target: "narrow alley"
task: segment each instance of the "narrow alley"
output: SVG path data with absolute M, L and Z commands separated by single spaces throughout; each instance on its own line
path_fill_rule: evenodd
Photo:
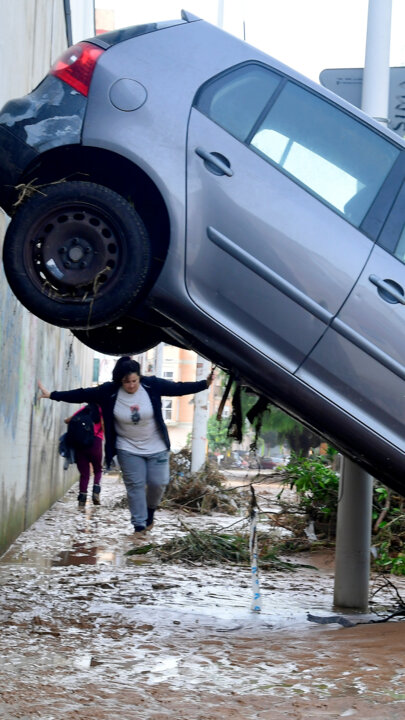
M 333 583 L 333 556 L 295 557 L 296 562 L 314 566 L 288 571 L 261 572 L 262 614 L 251 613 L 250 569 L 233 565 L 213 566 L 182 564 L 163 564 L 157 557 L 125 555 L 134 546 L 123 484 L 118 475 L 105 475 L 101 508 L 90 505 L 78 512 L 75 486 L 18 539 L 0 560 L 1 601 L 0 717 L 9 720 L 58 720 L 62 718 L 85 720 L 162 720 L 170 717 L 188 720 L 255 720 L 294 720 L 347 717 L 382 720 L 403 720 L 405 709 L 403 655 L 405 623 L 393 622 L 344 628 L 337 624 L 319 625 L 308 622 L 307 613 L 326 616 L 332 613 Z M 183 531 L 179 519 L 200 528 L 232 526 L 236 518 L 227 515 L 193 516 L 161 509 L 149 540 L 157 544 Z M 368 616 L 356 616 L 355 621 L 366 621 Z M 405 580 L 396 584 L 405 591 Z M 387 608 L 393 599 L 386 596 Z

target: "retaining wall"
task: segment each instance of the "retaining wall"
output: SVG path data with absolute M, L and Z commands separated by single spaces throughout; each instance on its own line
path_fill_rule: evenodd
M 63 460 L 58 454 L 58 438 L 65 428 L 63 421 L 72 411 L 72 406 L 47 400 L 37 401 L 37 380 L 41 379 L 49 389 L 62 389 L 91 384 L 94 353 L 76 340 L 71 332 L 44 323 L 24 309 L 14 296 L 9 288 L 1 265 L 0 270 L 0 554 L 4 552 L 15 538 L 66 492 L 77 478 L 77 471 L 73 465 L 68 471 L 63 471 Z M 67 47 L 64 0 L 0 0 L 0 108 L 9 99 L 23 95 L 33 89 L 47 72 L 51 64 Z M 0 209 L 0 247 L 9 219 Z M 89 36 L 87 16 L 87 25 L 82 37 Z

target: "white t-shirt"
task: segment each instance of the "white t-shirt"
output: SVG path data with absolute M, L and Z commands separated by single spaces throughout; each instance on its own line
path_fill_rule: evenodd
M 149 455 L 166 450 L 166 445 L 159 431 L 154 417 L 152 405 L 148 394 L 141 384 L 133 395 L 126 392 L 123 388 L 119 388 L 114 408 L 114 422 L 117 435 L 116 448 L 142 455 Z

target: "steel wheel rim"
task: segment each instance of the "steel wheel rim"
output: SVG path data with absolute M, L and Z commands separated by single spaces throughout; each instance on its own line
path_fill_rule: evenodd
M 30 239 L 25 248 L 24 259 L 27 272 L 32 282 L 40 291 L 52 296 L 53 299 L 69 300 L 78 303 L 89 302 L 108 293 L 120 281 L 125 263 L 125 250 L 122 232 L 116 220 L 105 211 L 89 203 L 67 202 L 47 212 L 41 220 L 33 224 Z

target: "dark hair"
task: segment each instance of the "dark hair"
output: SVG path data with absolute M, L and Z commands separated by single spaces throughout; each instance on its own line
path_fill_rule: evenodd
M 116 384 L 120 384 L 123 378 L 127 375 L 133 373 L 140 375 L 140 366 L 138 362 L 134 360 L 129 356 L 124 356 L 119 358 L 112 372 L 112 381 Z
M 91 418 L 94 423 L 100 423 L 101 419 L 101 415 L 99 406 L 95 403 L 88 403 L 83 410 L 88 414 L 89 414 Z

